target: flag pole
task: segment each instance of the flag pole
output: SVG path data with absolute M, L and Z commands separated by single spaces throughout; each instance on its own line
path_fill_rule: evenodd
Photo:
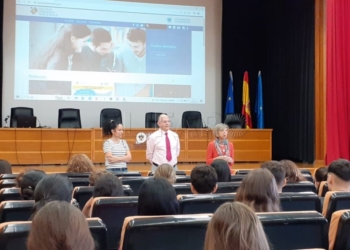
M 232 71 L 229 71 L 229 75 L 232 82 L 233 82 L 233 76 Z

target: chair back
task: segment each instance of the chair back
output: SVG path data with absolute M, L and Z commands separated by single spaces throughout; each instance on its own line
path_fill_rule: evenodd
M 82 186 L 89 186 L 90 184 L 89 179 L 87 178 L 69 178 L 69 179 L 71 182 L 73 186 L 73 187 Z
M 112 120 L 114 120 L 116 124 L 122 124 L 122 114 L 120 109 L 108 108 L 104 108 L 106 109 L 102 109 L 100 115 L 100 125 L 101 129 L 104 125 L 104 124 L 108 123 Z
M 306 180 L 310 182 L 315 183 L 315 182 L 313 178 L 310 174 L 303 174 L 305 173 L 302 174 L 305 179 L 306 177 Z
M 108 237 L 108 244 L 110 249 L 118 249 L 122 226 L 125 218 L 129 216 L 133 216 L 137 215 L 138 203 L 138 197 L 134 196 L 128 197 L 112 197 L 114 198 L 106 197 L 100 197 L 93 200 L 91 217 L 99 217 L 106 224 Z
M 300 172 L 303 174 L 307 174 L 312 176 L 312 174 L 310 170 L 308 169 L 300 169 Z
M 17 127 L 17 118 L 20 117 L 34 117 L 34 113 L 33 108 L 23 107 L 14 107 L 16 108 L 11 108 L 10 125 L 11 128 Z
M 241 182 L 245 176 L 246 175 L 231 175 L 231 182 Z
M 233 193 L 237 192 L 238 189 L 241 184 L 241 182 L 219 182 L 217 183 L 218 187 L 216 191 L 216 193 Z
M 327 223 L 327 221 L 320 213 L 313 211 L 306 212 L 285 212 L 263 213 L 256 213 L 262 224 L 267 237 L 273 249 L 281 249 L 290 250 L 294 249 L 327 248 L 327 240 L 324 234 L 324 227 Z
M 90 231 L 95 243 L 95 250 L 104 250 L 109 249 L 108 247 L 107 228 L 106 226 L 100 218 L 88 218 L 87 220 Z
M 14 179 L 19 175 L 17 174 L 0 174 L 0 180 L 9 179 Z
M 0 203 L 0 223 L 14 221 L 25 221 L 29 220 L 32 214 L 34 205 L 34 201 L 30 200 L 23 200 L 21 201 L 4 201 Z
M 176 176 L 176 183 L 188 183 L 192 182 L 190 180 L 190 176 Z
M 185 111 L 182 116 L 182 128 L 203 128 L 203 124 L 201 112 L 197 111 Z
M 0 190 L 0 204 L 3 201 L 18 200 L 22 200 L 22 195 L 21 197 L 20 189 L 18 188 L 4 188 Z
M 332 191 L 330 191 L 326 193 L 324 200 L 322 214 L 328 219 L 326 220 L 331 221 L 332 214 L 336 211 L 347 209 L 350 209 L 350 192 Z
M 237 170 L 235 174 L 238 175 L 246 175 L 252 170 Z
M 282 192 L 312 192 L 316 193 L 316 189 L 315 185 L 311 182 L 307 181 L 301 181 L 303 182 L 288 183 L 282 188 Z
M 321 197 L 325 197 L 326 193 L 329 191 L 328 186 L 328 185 L 327 181 L 322 181 L 319 186 L 318 195 Z
M 133 190 L 133 194 L 134 196 L 138 196 L 139 195 L 139 191 L 141 186 L 145 180 L 149 178 L 150 177 L 122 177 L 120 178 L 121 180 L 123 185 L 129 185 L 132 190 Z
M 140 172 L 116 172 L 115 175 L 119 177 L 140 177 L 142 176 Z
M 211 213 L 215 213 L 216 209 L 223 204 L 227 202 L 233 202 L 235 198 L 236 194 L 234 193 L 230 193 L 228 194 L 207 194 L 203 195 L 201 194 L 183 195 L 179 195 L 177 196 L 179 203 L 180 209 L 180 213 L 183 214 L 190 214 Z
M 69 178 L 89 178 L 89 177 L 91 173 L 87 172 L 88 173 L 63 173 L 63 175 L 67 176 Z
M 80 110 L 78 109 L 67 108 L 63 109 L 59 109 L 58 122 L 58 128 L 82 128 L 81 123 Z
M 209 220 L 210 222 L 211 215 L 207 215 L 181 215 L 165 216 L 143 217 L 139 216 L 128 218 L 124 221 L 125 229 L 124 227 L 122 250 L 144 250 L 146 245 L 148 250 L 149 249 L 186 250 L 202 250 L 204 247 L 205 236 Z
M 16 183 L 15 179 L 2 179 L 4 180 L 0 180 L 0 189 L 7 188 L 9 188 L 16 187 L 17 183 Z
M 350 229 L 350 210 L 340 210 L 333 213 L 332 218 L 330 223 L 329 234 L 329 246 L 328 250 L 341 250 L 350 249 L 350 239 L 349 235 Z
M 320 199 L 315 193 L 311 192 L 302 192 L 290 193 L 286 192 L 284 193 L 280 193 L 280 200 L 281 206 L 283 211 L 316 211 L 321 213 L 322 212 L 321 205 L 321 201 Z
M 3 250 L 27 250 L 27 240 L 31 226 L 31 222 L 29 221 L 25 221 L 17 222 L 11 221 L 13 222 L 1 223 L 0 226 L 0 249 Z
M 165 113 L 149 112 L 145 114 L 145 128 L 158 128 L 159 126 L 157 125 L 159 116 L 162 114 L 166 114 Z
M 233 129 L 240 129 L 245 128 L 245 120 L 241 114 L 237 114 L 238 113 L 234 114 L 230 114 L 226 116 L 224 123 L 225 124 L 230 128 Z

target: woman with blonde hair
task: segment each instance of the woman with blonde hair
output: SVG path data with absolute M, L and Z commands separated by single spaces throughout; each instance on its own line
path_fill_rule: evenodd
M 238 189 L 235 201 L 241 202 L 247 205 L 251 208 L 256 212 L 280 212 L 280 203 L 278 189 L 276 182 L 274 177 L 269 170 L 265 169 L 255 169 L 247 174 L 242 181 L 242 183 Z
M 238 202 L 231 203 L 226 203 L 222 205 L 217 209 L 208 225 L 205 240 L 205 245 L 204 250 L 269 250 L 270 248 L 260 221 L 252 210 L 247 206 Z
M 85 173 L 94 171 L 94 166 L 92 162 L 89 157 L 84 154 L 76 154 L 71 157 L 68 163 L 67 173 Z
M 227 140 L 228 130 L 228 126 L 225 124 L 218 124 L 214 127 L 213 132 L 215 138 L 216 139 L 208 143 L 207 152 L 206 163 L 207 165 L 211 165 L 213 161 L 217 159 L 221 159 L 227 162 L 230 168 L 231 167 L 233 166 L 234 160 L 233 154 L 234 150 L 233 148 L 233 144 Z
M 176 181 L 176 173 L 173 167 L 169 164 L 162 164 L 158 166 L 154 173 L 154 176 L 155 178 L 160 177 L 167 179 L 171 184 L 174 184 Z
M 307 179 L 303 176 L 301 172 L 297 166 L 293 161 L 287 160 L 281 160 L 280 162 L 283 166 L 286 172 L 286 176 L 287 182 L 295 182 L 306 181 Z

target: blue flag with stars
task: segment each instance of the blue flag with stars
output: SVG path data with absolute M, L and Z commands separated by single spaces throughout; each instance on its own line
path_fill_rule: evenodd
M 233 85 L 233 81 L 232 74 L 230 71 L 230 77 L 228 90 L 227 97 L 225 113 L 226 115 L 230 114 L 234 114 L 234 98 Z
M 255 111 L 257 115 L 257 128 L 261 128 L 260 129 L 264 128 L 264 120 L 263 101 L 263 96 L 262 81 L 261 72 L 259 72 L 258 76 L 258 80 L 257 93 L 256 100 Z

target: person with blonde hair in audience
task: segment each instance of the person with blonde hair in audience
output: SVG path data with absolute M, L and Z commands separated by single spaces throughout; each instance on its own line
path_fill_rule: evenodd
M 71 157 L 68 163 L 67 173 L 86 173 L 91 172 L 94 170 L 94 166 L 92 162 L 89 157 L 84 154 L 76 154 Z
M 260 221 L 250 207 L 238 202 L 234 202 L 232 203 L 226 203 L 222 205 L 217 209 L 208 225 L 206 234 L 204 250 L 269 250 L 270 248 L 264 231 Z
M 285 169 L 287 182 L 293 183 L 302 181 L 306 181 L 307 179 L 303 176 L 301 172 L 297 166 L 293 161 L 287 160 L 280 160 L 281 163 Z
M 231 172 L 231 168 L 234 162 L 234 158 L 233 153 L 234 153 L 233 144 L 227 140 L 228 130 L 228 126 L 225 124 L 218 124 L 214 127 L 213 132 L 215 138 L 216 139 L 208 143 L 207 152 L 206 163 L 207 165 L 211 165 L 213 161 L 217 159 L 221 159 L 227 162 Z
M 205 165 L 201 165 L 193 168 L 191 172 L 190 178 L 191 182 L 191 190 L 193 194 L 206 194 L 215 193 L 217 189 L 218 185 L 217 184 L 218 179 L 217 174 L 214 168 L 210 166 Z
M 261 164 L 260 168 L 266 169 L 270 171 L 274 177 L 275 178 L 278 189 L 278 192 L 281 193 L 283 188 L 286 184 L 287 181 L 285 177 L 286 174 L 285 169 L 281 163 L 277 161 L 267 161 L 262 164 Z
M 265 169 L 255 169 L 247 174 L 243 179 L 241 184 L 237 192 L 235 201 L 241 202 L 247 205 L 252 208 L 256 212 L 280 212 L 280 203 L 278 190 L 275 179 L 269 170 Z
M 27 242 L 27 249 L 30 250 L 86 250 L 95 250 L 95 244 L 89 229 L 88 223 L 80 210 L 67 202 L 61 201 L 52 201 L 44 207 L 34 216 Z
M 328 177 L 327 179 L 328 187 L 330 191 L 350 191 L 350 161 L 343 159 L 332 161 L 328 168 Z
M 166 179 L 172 184 L 174 184 L 176 181 L 176 173 L 173 167 L 169 164 L 165 163 L 166 164 L 162 164 L 157 167 L 154 173 L 154 177 L 156 178 L 158 177 L 162 177 Z

